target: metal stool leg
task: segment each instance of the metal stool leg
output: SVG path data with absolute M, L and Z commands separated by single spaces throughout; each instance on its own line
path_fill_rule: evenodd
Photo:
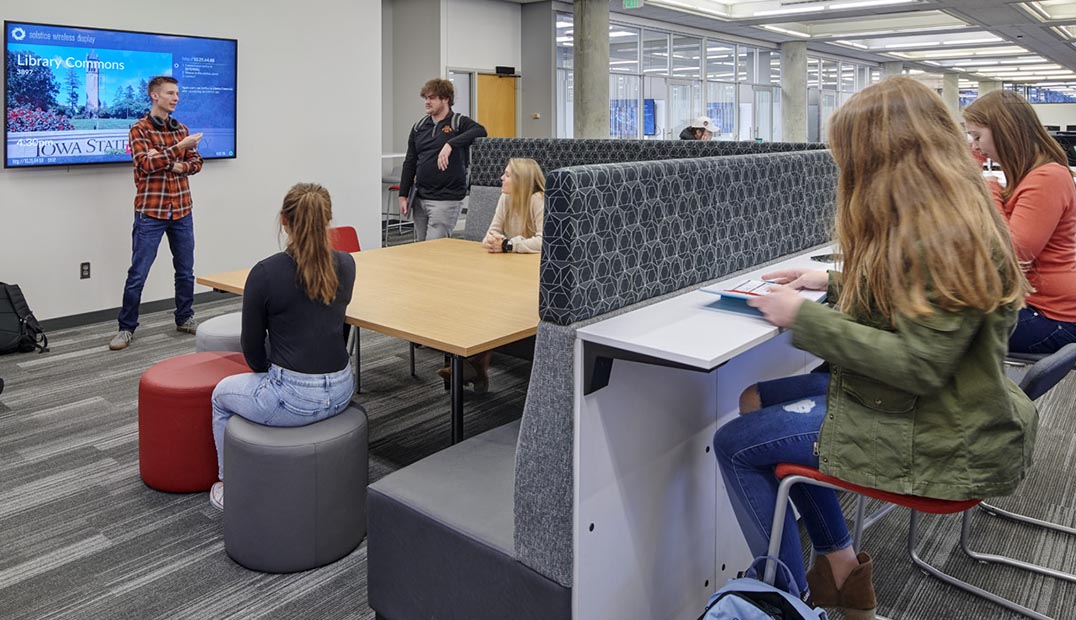
M 981 510 L 990 515 L 1004 518 L 1030 525 L 1052 530 L 1067 534 L 1076 535 L 1076 528 L 1064 526 L 1058 524 L 1037 519 L 1002 509 L 986 502 L 982 502 L 979 506 Z
M 416 377 L 415 364 L 415 353 L 416 347 L 415 343 L 411 342 L 409 347 L 410 351 L 410 373 L 412 377 Z
M 972 511 L 968 510 L 963 515 L 960 541 L 962 550 L 970 557 L 981 563 L 996 563 L 1025 570 L 1050 577 L 1076 582 L 1076 575 L 1008 557 L 992 554 L 979 553 L 971 549 L 969 541 L 971 529 Z
M 924 561 L 916 552 L 918 519 L 919 515 L 917 511 L 910 511 L 908 542 L 907 548 L 911 561 L 926 574 L 934 577 L 952 586 L 985 599 L 1019 614 L 1038 620 L 1053 620 L 1052 618 L 1036 611 L 1018 604 L 947 574 Z M 965 511 L 963 518 L 967 523 L 969 511 Z M 962 532 L 962 540 L 966 534 Z

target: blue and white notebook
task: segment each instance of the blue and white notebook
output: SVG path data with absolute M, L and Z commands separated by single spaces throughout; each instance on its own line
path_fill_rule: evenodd
M 716 286 L 704 287 L 699 290 L 719 296 L 717 300 L 711 303 L 707 303 L 705 307 L 710 309 L 731 312 L 760 318 L 764 317 L 762 312 L 746 303 L 749 298 L 768 295 L 768 289 L 776 283 L 760 280 L 747 279 L 731 287 L 723 288 Z

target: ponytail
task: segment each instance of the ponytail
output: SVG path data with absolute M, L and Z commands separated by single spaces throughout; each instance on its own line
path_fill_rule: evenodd
M 330 195 L 326 189 L 320 185 L 311 183 L 300 183 L 293 186 L 285 196 L 280 214 L 281 224 L 287 223 L 288 229 L 287 251 L 296 262 L 298 283 L 310 299 L 329 305 L 335 299 L 338 286 L 338 280 L 328 230 L 332 216 Z

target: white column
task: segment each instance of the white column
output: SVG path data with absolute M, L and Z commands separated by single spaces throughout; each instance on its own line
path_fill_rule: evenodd
M 782 103 L 781 112 L 782 116 L 783 142 L 807 142 L 807 47 L 805 41 L 789 41 L 781 44 L 781 91 Z
M 574 138 L 609 138 L 609 4 L 607 0 L 574 0 L 574 33 L 573 37 L 574 51 Z

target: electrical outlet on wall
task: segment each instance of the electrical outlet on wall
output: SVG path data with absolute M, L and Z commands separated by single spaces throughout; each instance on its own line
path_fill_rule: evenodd
M 80 266 L 80 279 L 87 279 L 91 277 L 90 262 L 82 262 Z

